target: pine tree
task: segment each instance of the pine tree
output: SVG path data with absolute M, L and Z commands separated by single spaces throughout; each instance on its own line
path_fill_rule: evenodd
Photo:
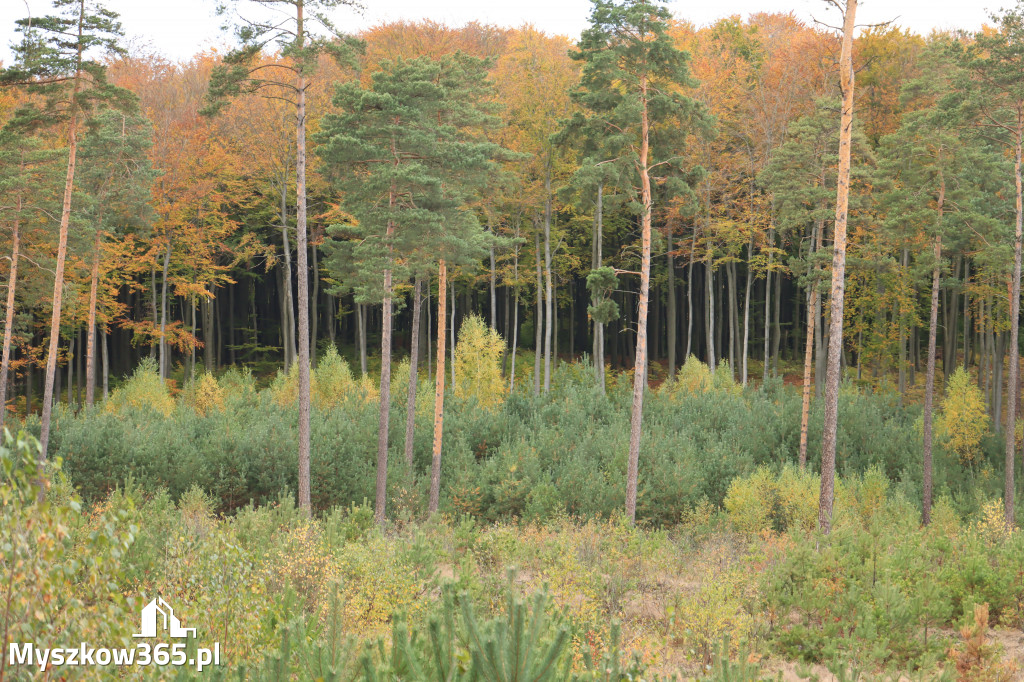
M 897 236 L 907 241 L 916 241 L 908 229 L 920 232 L 931 245 L 930 253 L 922 254 L 921 260 L 928 265 L 931 285 L 926 363 L 926 382 L 923 409 L 923 479 L 922 522 L 927 526 L 931 517 L 933 478 L 932 466 L 933 422 L 940 286 L 947 252 L 959 246 L 971 229 L 986 221 L 986 216 L 977 211 L 983 196 L 978 177 L 997 164 L 994 154 L 965 128 L 968 124 L 962 108 L 948 105 L 956 67 L 947 57 L 948 45 L 936 41 L 922 57 L 923 75 L 905 86 L 904 101 L 919 103 L 920 109 L 904 114 L 899 130 L 882 139 L 883 171 L 894 187 L 882 195 L 880 202 L 889 215 L 887 229 L 903 232 Z M 948 379 L 952 368 L 944 365 L 943 370 Z
M 0 223 L 9 227 L 11 238 L 10 267 L 8 275 L 2 352 L 0 362 L 0 406 L 6 406 L 8 394 L 17 309 L 17 295 L 19 291 L 19 265 L 26 246 L 25 235 L 26 227 L 40 218 L 46 219 L 51 211 L 49 200 L 59 192 L 58 163 L 58 152 L 46 149 L 44 141 L 18 126 L 16 117 L 10 125 L 0 130 Z M 0 409 L 0 429 L 2 429 L 7 409 Z
M 1005 428 L 1006 439 L 1005 454 L 1004 509 L 1006 522 L 1010 527 L 1015 523 L 1014 482 L 1015 440 L 1012 436 L 1015 432 L 1018 395 L 1019 353 L 1019 331 L 1022 243 L 1024 232 L 1024 184 L 1022 180 L 1022 149 L 1024 145 L 1024 80 L 1019 76 L 1024 70 L 1024 3 L 1019 2 L 1014 8 L 992 16 L 999 30 L 979 32 L 966 54 L 965 64 L 973 77 L 964 85 L 976 115 L 976 124 L 992 140 L 1004 146 L 1011 154 L 1014 161 L 1015 203 L 1014 253 L 1010 287 L 1010 325 L 1008 385 Z
M 242 17 L 238 35 L 241 46 L 227 55 L 224 61 L 211 75 L 209 112 L 214 113 L 225 104 L 227 97 L 258 93 L 287 100 L 296 107 L 296 229 L 298 301 L 299 425 L 298 443 L 299 485 L 298 495 L 300 507 L 310 514 L 310 399 L 309 283 L 306 178 L 306 92 L 316 67 L 318 56 L 328 48 L 341 57 L 352 43 L 341 42 L 329 43 L 315 37 L 317 26 L 337 37 L 336 31 L 323 12 L 344 5 L 354 5 L 353 0 L 245 0 L 255 9 L 274 10 L 270 17 L 253 20 Z M 264 46 L 277 43 L 288 63 L 268 64 L 261 62 Z M 227 4 L 218 6 L 219 13 L 227 12 Z M 286 11 L 283 22 L 278 14 Z
M 668 141 L 678 142 L 681 131 L 708 127 L 708 121 L 698 103 L 678 93 L 680 89 L 695 85 L 688 71 L 688 54 L 678 49 L 668 33 L 670 13 L 663 5 L 645 0 L 626 0 L 620 4 L 609 0 L 594 0 L 589 27 L 583 33 L 577 50 L 570 55 L 583 63 L 582 87 L 573 95 L 588 112 L 577 117 L 576 125 L 586 130 L 589 136 L 603 139 L 602 153 L 585 161 L 593 165 L 604 164 L 618 166 L 629 179 L 629 190 L 641 229 L 640 291 L 637 318 L 637 336 L 626 491 L 626 514 L 631 523 L 635 521 L 641 427 L 644 393 L 647 381 L 647 328 L 650 290 L 652 225 L 654 197 L 652 182 L 660 183 L 665 197 L 687 190 L 680 177 L 679 149 Z
M 101 51 L 118 53 L 121 29 L 117 14 L 102 7 L 97 0 L 53 0 L 58 14 L 19 20 L 17 26 L 24 39 L 14 47 L 16 64 L 0 74 L 0 87 L 22 87 L 40 96 L 41 105 L 31 113 L 23 111 L 23 122 L 37 126 L 59 124 L 67 128 L 68 158 L 58 240 L 42 411 L 40 466 L 41 472 L 47 455 L 60 331 L 65 266 L 81 119 L 99 103 L 129 111 L 136 101 L 130 93 L 107 83 L 106 68 L 97 58 Z
M 798 458 L 801 467 L 806 464 L 813 364 L 815 368 L 814 384 L 818 384 L 822 379 L 824 364 L 820 333 L 821 299 L 820 285 L 828 254 L 823 248 L 827 227 L 834 215 L 834 203 L 838 157 L 838 141 L 835 134 L 837 102 L 829 98 L 823 98 L 816 103 L 814 112 L 798 119 L 790 127 L 788 140 L 774 152 L 771 160 L 758 176 L 758 182 L 773 194 L 779 230 L 797 235 L 809 232 L 807 252 L 790 261 L 790 267 L 801 273 L 807 292 L 807 309 L 800 440 Z M 858 158 L 865 161 L 872 156 L 863 133 L 855 125 L 851 143 Z M 813 362 L 816 339 L 818 344 L 817 363 Z M 854 195 L 854 202 L 864 202 L 865 197 Z
M 843 327 L 847 233 L 853 124 L 854 76 L 852 51 L 857 0 L 846 0 L 844 9 L 840 7 L 839 0 L 828 0 L 835 6 L 840 8 L 843 14 L 843 31 L 839 61 L 842 98 L 839 138 L 839 156 L 837 174 L 837 195 L 835 215 L 828 346 L 824 394 L 825 401 L 819 505 L 819 528 L 827 535 L 831 529 L 834 494 L 835 462 L 841 357 L 843 340 Z
M 349 239 L 336 244 L 329 268 L 356 262 L 355 285 L 363 299 L 383 303 L 382 332 L 382 357 L 375 516 L 379 524 L 385 521 L 392 344 L 392 308 L 396 282 L 405 282 L 432 260 L 444 261 L 443 268 L 469 260 L 493 242 L 493 234 L 482 232 L 473 213 L 466 209 L 472 193 L 495 167 L 492 159 L 500 155 L 500 148 L 480 136 L 483 130 L 494 123 L 484 104 L 489 91 L 485 61 L 459 53 L 436 60 L 425 58 L 383 63 L 366 90 L 354 83 L 339 86 L 333 101 L 341 113 L 326 116 L 322 126 L 322 156 L 331 164 L 348 211 L 357 219 L 353 224 L 331 226 L 332 236 Z M 436 511 L 437 492 L 432 485 L 431 511 Z M 443 349 L 438 348 L 439 368 L 443 367 Z M 439 334 L 444 325 L 444 315 L 439 313 Z M 440 451 L 434 453 L 439 468 Z
M 86 405 L 93 405 L 96 382 L 97 316 L 100 291 L 104 236 L 113 234 L 128 227 L 145 225 L 150 217 L 150 184 L 155 174 L 146 155 L 152 143 L 152 130 L 148 120 L 137 114 L 128 114 L 107 110 L 99 113 L 92 121 L 82 141 L 81 156 L 84 165 L 79 184 L 89 195 L 88 212 L 93 233 L 92 240 L 86 333 Z M 108 316 L 101 326 L 106 327 Z

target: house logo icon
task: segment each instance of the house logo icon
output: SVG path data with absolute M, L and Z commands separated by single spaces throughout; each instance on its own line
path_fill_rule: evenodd
M 171 638 L 186 638 L 190 632 L 194 638 L 196 634 L 196 628 L 183 628 L 178 618 L 174 615 L 172 607 L 160 597 L 156 597 L 142 609 L 141 632 L 132 636 L 136 638 L 156 637 L 159 623 L 162 622 L 163 630 L 167 630 Z

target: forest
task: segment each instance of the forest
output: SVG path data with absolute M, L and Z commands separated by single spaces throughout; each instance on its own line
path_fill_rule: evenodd
M 0 270 L 4 312 L 0 366 L 0 679 L 475 680 L 1024 680 L 1024 420 L 1020 420 L 1020 293 L 1024 210 L 1024 3 L 991 14 L 984 27 L 916 34 L 894 22 L 861 25 L 857 0 L 820 0 L 822 23 L 785 13 L 736 14 L 702 26 L 659 0 L 592 0 L 587 29 L 569 38 L 538 28 L 400 20 L 346 32 L 355 0 L 231 0 L 217 6 L 224 43 L 177 62 L 126 36 L 118 15 L 99 0 L 50 0 L 47 12 L 2 28 L 13 59 L 0 65 Z M 143 606 L 193 629 L 183 644 L 136 633 Z M 68 663 L 77 645 L 96 647 L 96 661 Z

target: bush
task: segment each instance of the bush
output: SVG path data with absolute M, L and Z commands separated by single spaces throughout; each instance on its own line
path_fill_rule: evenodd
M 149 409 L 165 417 L 169 416 L 174 409 L 175 404 L 166 385 L 160 378 L 155 359 L 147 357 L 142 360 L 129 379 L 121 386 L 115 389 L 105 403 L 107 411 L 117 414 L 124 414 L 129 410 Z
M 489 328 L 480 316 L 472 314 L 463 321 L 459 331 L 459 336 L 454 355 L 455 377 L 454 393 L 457 398 L 464 400 L 471 398 L 475 399 L 477 405 L 489 411 L 495 411 L 501 404 L 507 391 L 506 381 L 502 375 L 501 360 L 505 347 L 505 343 L 496 331 Z

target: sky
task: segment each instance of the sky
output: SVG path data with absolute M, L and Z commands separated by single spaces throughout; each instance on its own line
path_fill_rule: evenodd
M 332 18 L 342 31 L 353 32 L 389 21 L 430 19 L 459 26 L 471 21 L 507 26 L 517 26 L 528 22 L 547 32 L 576 37 L 586 25 L 590 6 L 590 0 L 364 0 L 365 10 L 360 14 L 346 7 L 336 10 Z M 105 6 L 119 13 L 127 37 L 173 60 L 184 60 L 202 49 L 227 45 L 230 41 L 220 29 L 221 19 L 213 14 L 216 0 L 105 0 Z M 945 29 L 954 28 L 977 29 L 988 19 L 988 13 L 1012 4 L 1012 0 L 867 0 L 860 3 L 857 14 L 858 24 L 870 24 L 890 21 L 921 34 L 927 34 L 934 28 Z M 839 23 L 836 10 L 829 8 L 824 0 L 676 0 L 668 5 L 675 16 L 701 26 L 733 13 L 745 16 L 754 12 L 791 12 L 808 22 L 814 19 L 835 25 Z M 10 62 L 9 44 L 15 39 L 14 21 L 27 15 L 26 6 L 34 17 L 48 13 L 51 7 L 49 0 L 0 0 L 0 60 Z

